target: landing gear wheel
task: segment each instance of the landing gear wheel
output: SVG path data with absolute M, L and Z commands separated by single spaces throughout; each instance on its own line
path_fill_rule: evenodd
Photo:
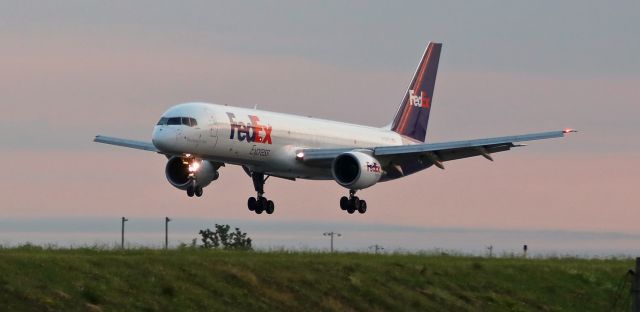
M 360 205 L 360 200 L 359 198 L 354 196 L 355 197 L 351 198 L 349 202 L 350 206 L 349 208 L 355 211 L 356 210 L 357 210 Z
M 356 210 L 352 207 L 350 207 L 346 210 L 349 214 L 353 214 L 355 211 Z
M 266 212 L 268 214 L 272 214 L 274 211 L 275 207 L 273 201 L 269 200 L 268 199 L 264 197 L 260 197 L 256 198 L 251 196 L 248 200 L 248 204 L 247 205 L 249 209 L 249 210 L 253 211 L 257 214 L 262 214 L 262 212 Z
M 366 212 L 367 208 L 367 204 L 365 200 L 361 200 L 358 208 L 357 209 L 360 214 L 364 214 Z
M 262 213 L 265 209 L 265 204 L 263 203 L 263 199 L 264 198 L 260 197 L 256 199 L 256 205 L 254 211 L 257 214 L 262 214 Z
M 274 205 L 273 201 L 269 200 L 268 199 L 267 204 L 265 209 L 267 214 L 273 214 L 275 208 Z
M 189 197 L 193 197 L 194 195 L 194 190 L 192 186 L 188 186 L 186 191 L 187 191 L 188 198 Z
M 250 197 L 248 200 L 247 204 L 248 208 L 250 211 L 254 211 L 256 209 L 257 205 L 257 201 L 255 197 Z
M 194 193 L 197 197 L 201 197 L 203 194 L 203 188 L 199 186 L 197 186 L 194 191 Z
M 342 196 L 340 200 L 340 208 L 343 210 L 347 210 L 349 206 L 349 198 L 345 196 Z

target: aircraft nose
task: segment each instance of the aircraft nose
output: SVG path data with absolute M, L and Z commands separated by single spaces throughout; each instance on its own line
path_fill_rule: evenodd
M 169 149 L 170 145 L 169 139 L 170 135 L 168 129 L 163 129 L 166 127 L 160 126 L 156 126 L 153 131 L 152 136 L 152 143 L 158 150 L 162 151 L 166 151 Z

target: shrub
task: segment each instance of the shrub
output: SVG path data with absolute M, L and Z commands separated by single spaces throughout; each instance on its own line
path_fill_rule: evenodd
M 252 242 L 251 238 L 247 237 L 247 233 L 243 233 L 240 229 L 236 227 L 234 232 L 230 232 L 231 227 L 228 225 L 224 225 L 214 224 L 215 231 L 208 229 L 199 231 L 202 243 L 201 248 L 217 248 L 243 250 L 252 250 Z

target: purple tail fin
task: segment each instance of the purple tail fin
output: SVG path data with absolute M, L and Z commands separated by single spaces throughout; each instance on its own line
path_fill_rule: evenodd
M 430 110 L 432 102 L 435 83 L 439 60 L 442 44 L 430 42 L 427 47 L 397 112 L 392 124 L 391 130 L 407 137 L 423 142 L 425 141 L 426 134 Z

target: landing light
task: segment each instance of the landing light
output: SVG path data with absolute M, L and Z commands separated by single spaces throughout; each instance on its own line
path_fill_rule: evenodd
M 188 168 L 189 172 L 195 172 L 199 169 L 200 165 L 201 164 L 197 161 L 193 161 L 189 166 Z
M 304 157 L 304 153 L 303 152 L 299 152 L 296 154 L 296 158 L 301 159 Z

